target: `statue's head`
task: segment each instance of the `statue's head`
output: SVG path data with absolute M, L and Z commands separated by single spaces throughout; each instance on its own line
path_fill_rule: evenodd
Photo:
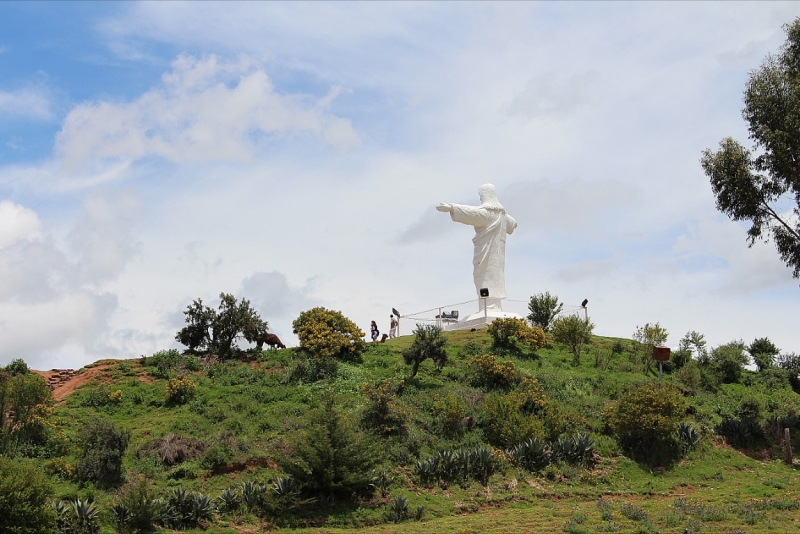
M 498 199 L 495 187 L 493 184 L 484 184 L 479 187 L 479 197 L 481 202 L 481 206 L 483 207 L 495 209 L 503 209 L 503 208 Z

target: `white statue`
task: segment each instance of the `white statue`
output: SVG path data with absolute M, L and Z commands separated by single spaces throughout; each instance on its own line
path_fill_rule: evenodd
M 501 299 L 507 298 L 504 279 L 506 234 L 512 234 L 517 225 L 515 219 L 506 213 L 499 201 L 493 184 L 485 184 L 479 187 L 480 206 L 473 206 L 443 203 L 437 204 L 436 209 L 441 212 L 449 212 L 453 221 L 474 226 L 476 233 L 472 240 L 474 245 L 473 274 L 476 291 L 480 297 L 480 289 L 484 288 L 489 290 L 489 298 L 481 300 L 481 310 L 485 309 L 501 311 Z

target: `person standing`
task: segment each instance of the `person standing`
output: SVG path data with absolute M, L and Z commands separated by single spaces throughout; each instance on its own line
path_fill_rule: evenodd
M 378 337 L 379 335 L 379 331 L 375 320 L 371 321 L 370 331 L 371 337 L 373 343 L 377 342 Z
M 399 321 L 394 317 L 393 313 L 391 316 L 390 314 L 390 323 L 389 338 L 391 339 L 397 337 L 397 332 Z

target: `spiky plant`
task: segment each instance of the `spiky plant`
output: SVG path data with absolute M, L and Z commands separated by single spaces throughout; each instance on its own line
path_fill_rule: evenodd
M 225 488 L 217 498 L 218 508 L 223 512 L 233 512 L 237 510 L 241 504 L 241 500 L 239 492 L 234 488 Z
M 396 523 L 399 523 L 408 518 L 409 514 L 409 503 L 408 499 L 402 496 L 394 496 L 389 504 L 389 516 L 392 521 Z

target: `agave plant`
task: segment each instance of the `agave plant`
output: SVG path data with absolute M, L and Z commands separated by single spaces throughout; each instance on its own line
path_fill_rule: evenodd
M 516 446 L 506 451 L 514 465 L 530 471 L 537 471 L 543 469 L 549 464 L 550 460 L 543 442 L 537 438 L 529 438 Z
M 51 507 L 56 511 L 57 517 L 57 530 L 60 532 L 68 532 L 70 525 L 70 515 L 72 510 L 71 506 L 62 500 L 51 501 Z
M 253 510 L 261 504 L 266 489 L 263 484 L 252 481 L 247 481 L 242 483 L 240 487 L 243 503 L 249 510 Z
M 594 453 L 594 442 L 590 436 L 582 433 L 579 433 L 572 437 L 573 446 L 572 450 L 574 463 L 579 464 L 585 464 L 591 459 Z
M 700 441 L 701 437 L 700 435 L 692 424 L 688 422 L 682 422 L 678 424 L 677 433 L 684 453 L 695 448 Z
M 75 498 L 69 501 L 73 512 L 74 528 L 74 532 L 81 534 L 97 534 L 99 530 L 98 520 L 99 516 L 99 510 L 92 500 L 83 500 Z
M 290 477 L 278 477 L 272 487 L 273 492 L 276 496 L 281 497 L 291 496 L 299 494 L 300 490 L 300 486 L 294 478 Z
M 223 512 L 232 512 L 238 509 L 241 503 L 240 495 L 234 488 L 225 488 L 217 498 L 219 510 Z
M 373 471 L 371 479 L 371 485 L 379 490 L 382 496 L 388 495 L 388 491 L 395 481 L 395 477 L 389 472 L 384 469 L 377 471 Z
M 179 526 L 191 523 L 192 513 L 193 511 L 192 494 L 181 487 L 173 489 L 170 494 L 168 502 L 169 506 L 173 509 L 177 518 L 177 526 Z
M 212 499 L 208 496 L 201 493 L 192 495 L 191 500 L 192 509 L 191 518 L 194 525 L 196 525 L 203 520 L 211 520 L 215 511 L 215 507 Z
M 416 472 L 419 477 L 421 482 L 425 485 L 430 485 L 436 480 L 438 471 L 438 461 L 436 457 L 433 457 L 426 460 L 417 461 L 415 465 Z
M 490 450 L 484 447 L 480 447 L 472 451 L 471 458 L 471 472 L 483 485 L 487 485 L 489 478 L 496 472 L 498 465 L 496 459 Z
M 118 531 L 122 531 L 130 521 L 132 516 L 130 509 L 122 503 L 117 503 L 111 506 L 111 513 L 112 519 Z
M 392 521 L 396 523 L 399 523 L 408 518 L 409 514 L 409 503 L 408 499 L 402 496 L 394 496 L 389 504 L 389 516 Z

